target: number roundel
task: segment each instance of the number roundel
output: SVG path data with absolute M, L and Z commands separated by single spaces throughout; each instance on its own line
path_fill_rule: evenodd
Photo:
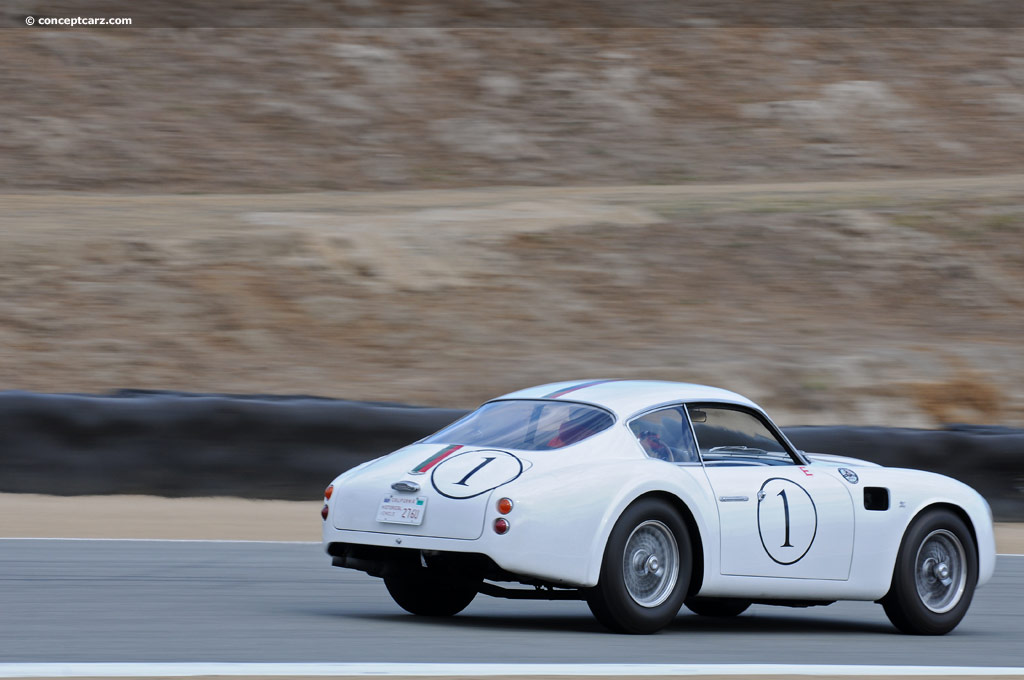
M 431 475 L 432 486 L 443 496 L 455 499 L 466 499 L 481 495 L 518 478 L 523 470 L 522 460 L 511 454 L 503 451 L 483 449 L 469 451 L 447 458 L 435 467 Z
M 762 544 L 769 557 L 778 564 L 787 565 L 796 563 L 806 555 L 815 539 L 817 527 L 817 511 L 811 495 L 801 486 L 792 480 L 781 478 L 770 478 L 764 482 L 758 494 L 758 529 Z

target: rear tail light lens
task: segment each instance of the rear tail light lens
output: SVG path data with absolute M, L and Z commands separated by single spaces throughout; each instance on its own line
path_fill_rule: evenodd
M 507 519 L 503 518 L 497 518 L 494 522 L 493 528 L 496 533 L 500 535 L 506 534 L 510 528 L 510 524 Z
M 329 506 L 325 503 L 322 508 L 321 511 L 321 515 L 323 520 L 326 520 L 328 516 L 329 512 Z
M 505 515 L 511 512 L 514 506 L 513 502 L 510 498 L 504 497 L 498 500 L 496 507 L 499 513 Z
M 324 497 L 326 500 L 330 500 L 334 490 L 334 488 L 333 483 L 326 488 L 324 493 Z

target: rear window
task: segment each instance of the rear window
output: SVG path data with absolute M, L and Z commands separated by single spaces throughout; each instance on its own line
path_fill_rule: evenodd
M 489 402 L 466 417 L 424 440 L 423 443 L 461 444 L 468 446 L 482 446 L 533 451 L 553 450 L 580 442 L 610 427 L 614 421 L 612 415 L 597 407 L 570 402 L 526 400 Z

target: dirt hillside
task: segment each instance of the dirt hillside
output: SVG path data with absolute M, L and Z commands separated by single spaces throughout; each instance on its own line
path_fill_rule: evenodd
M 443 30 L 439 29 L 327 30 L 30 30 L 25 27 L 0 35 L 0 92 L 0 188 L 208 193 L 472 187 L 498 184 L 565 185 L 763 181 L 1003 173 L 1020 169 L 1024 129 L 1024 30 L 618 29 Z
M 683 29 L 661 30 L 422 30 L 4 30 L 1 41 L 0 93 L 0 388 L 95 392 L 118 387 L 293 393 L 469 406 L 502 391 L 549 379 L 632 376 L 704 381 L 749 393 L 788 424 L 825 422 L 931 425 L 954 420 L 1024 425 L 1024 314 L 1024 30 L 935 30 Z

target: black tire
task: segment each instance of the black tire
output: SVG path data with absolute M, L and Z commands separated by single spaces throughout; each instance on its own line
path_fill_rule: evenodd
M 598 621 L 614 632 L 634 634 L 649 634 L 664 628 L 672 621 L 678 612 L 688 589 L 692 567 L 692 550 L 686 525 L 676 510 L 661 500 L 649 498 L 639 500 L 626 509 L 615 524 L 605 549 L 598 585 L 589 592 L 587 603 Z
M 750 607 L 751 601 L 729 598 L 708 598 L 698 597 L 686 600 L 684 604 L 693 613 L 701 616 L 712 617 L 734 617 L 740 615 Z
M 460 583 L 436 578 L 425 573 L 411 571 L 393 574 L 384 577 L 386 588 L 396 603 L 405 610 L 415 615 L 437 617 L 448 617 L 459 613 L 470 604 L 478 592 L 476 584 Z
M 904 633 L 922 635 L 941 635 L 949 632 L 958 625 L 970 605 L 978 578 L 976 547 L 970 531 L 962 519 L 951 511 L 943 509 L 927 510 L 913 520 L 905 534 L 896 560 L 890 592 L 880 601 L 894 626 Z

